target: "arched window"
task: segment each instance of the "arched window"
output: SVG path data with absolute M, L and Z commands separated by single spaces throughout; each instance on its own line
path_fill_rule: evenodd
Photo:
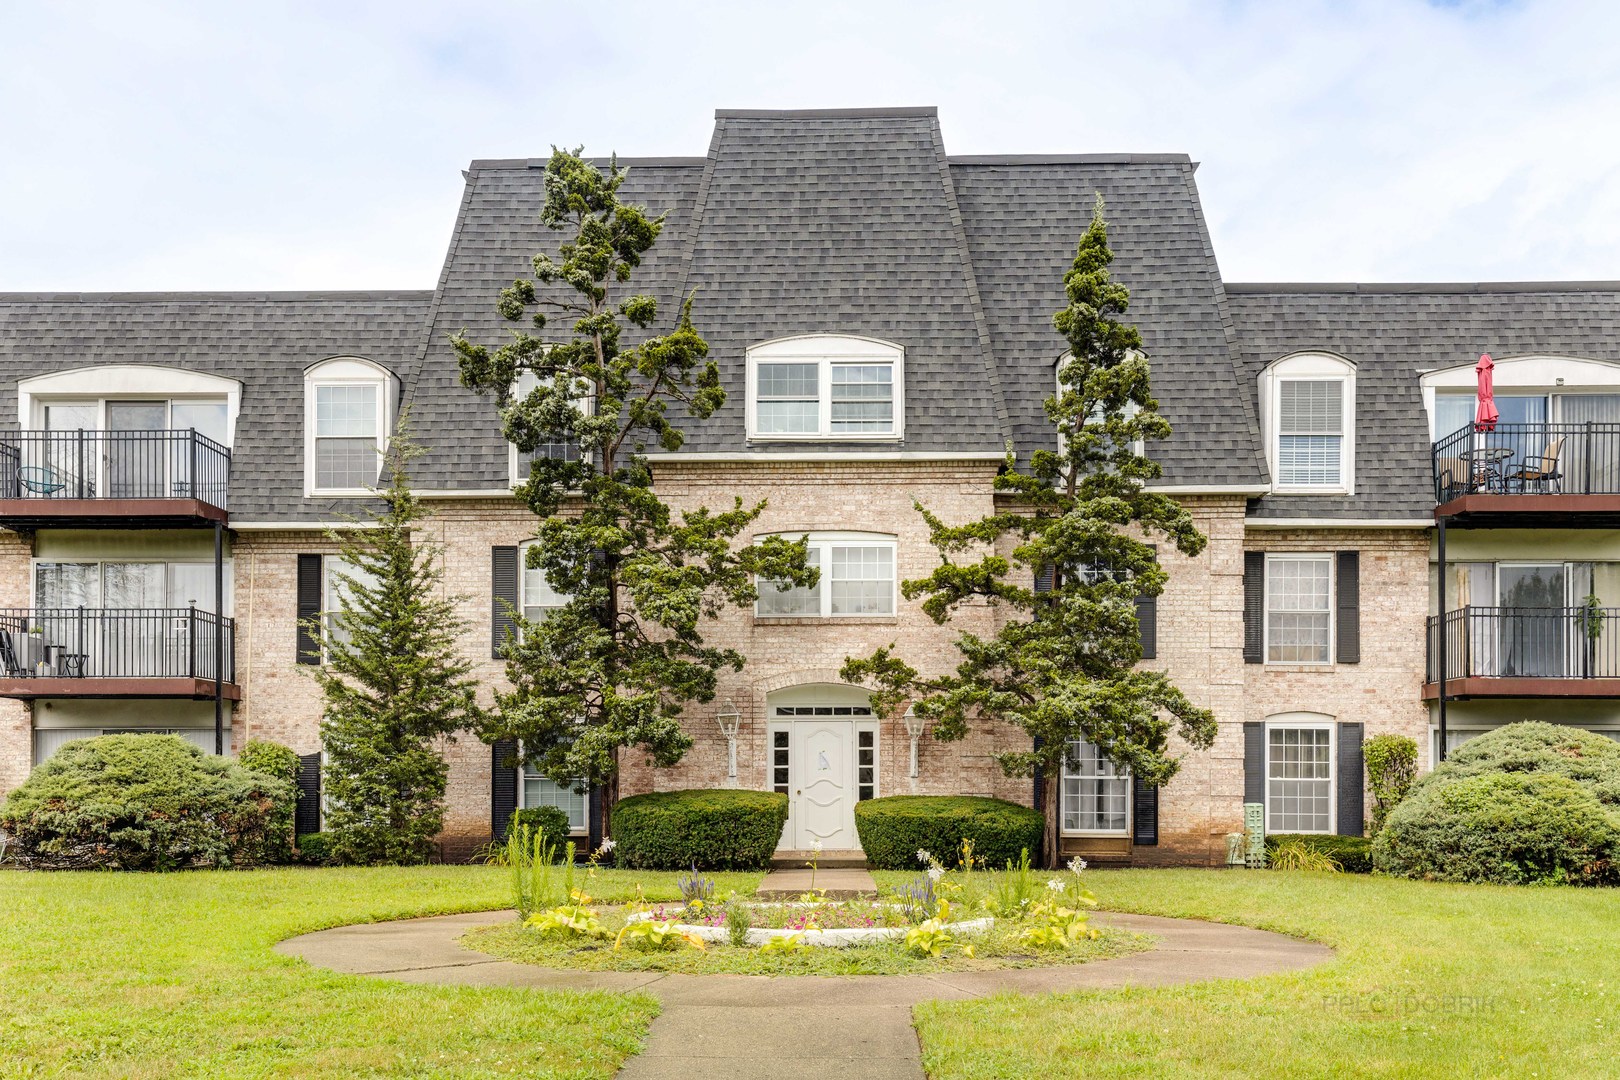
M 838 335 L 807 335 L 772 340 L 747 349 L 747 437 L 759 441 L 853 440 L 895 440 L 904 436 L 903 347 L 876 339 Z
M 1276 360 L 1260 376 L 1259 397 L 1274 490 L 1281 492 L 1349 494 L 1354 492 L 1355 367 L 1346 359 L 1325 353 L 1302 353 Z
M 305 489 L 307 495 L 367 495 L 377 482 L 382 457 L 398 405 L 398 381 L 386 368 L 359 357 L 342 357 L 324 360 L 305 371 Z

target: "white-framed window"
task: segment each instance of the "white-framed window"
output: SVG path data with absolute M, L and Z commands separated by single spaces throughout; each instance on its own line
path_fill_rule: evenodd
M 214 597 L 215 578 L 213 561 L 105 560 L 95 561 L 38 558 L 33 560 L 33 608 L 42 609 L 105 608 L 127 610 L 180 609 L 195 606 L 199 611 L 231 615 L 233 559 L 223 558 L 224 603 L 222 612 Z
M 1128 772 L 1118 767 L 1093 744 L 1084 740 L 1070 741 L 1064 763 L 1061 787 L 1062 830 L 1065 834 L 1091 836 L 1122 836 L 1128 834 L 1130 822 L 1131 784 Z
M 520 578 L 520 608 L 523 618 L 529 622 L 536 623 L 543 621 L 556 609 L 565 605 L 571 597 L 554 588 L 543 570 L 529 567 L 527 557 L 534 541 L 527 541 L 519 549 L 522 571 Z
M 1328 664 L 1332 661 L 1333 635 L 1333 556 L 1329 554 L 1267 553 L 1265 565 L 1265 592 L 1264 623 L 1266 663 L 1282 664 Z
M 339 358 L 321 362 L 305 372 L 305 471 L 306 495 L 364 495 L 376 486 L 397 403 L 397 382 L 387 370 L 369 361 L 356 358 Z
M 759 580 L 755 615 L 766 617 L 894 616 L 897 602 L 896 539 L 891 536 L 857 533 L 811 533 L 807 535 L 807 564 L 822 571 L 816 585 L 809 587 L 785 587 L 766 579 Z
M 1260 399 L 1274 490 L 1305 493 L 1346 494 L 1354 492 L 1355 400 L 1355 367 L 1348 360 L 1327 354 L 1314 353 L 1289 356 L 1270 365 L 1260 376 Z
M 353 565 L 336 556 L 330 556 L 323 559 L 324 579 L 322 614 L 326 635 L 330 641 L 349 643 L 352 635 L 339 624 L 339 616 L 342 612 L 342 598 L 349 590 L 352 582 L 361 584 L 368 588 L 375 587 L 376 583 L 374 576 L 364 569 Z
M 529 480 L 533 460 L 538 459 L 577 461 L 582 456 L 578 438 L 548 441 L 537 445 L 533 451 L 521 452 L 515 444 L 509 444 L 510 480 L 512 487 Z M 521 400 L 541 385 L 540 377 L 530 370 L 520 373 L 513 387 L 514 397 Z M 575 399 L 574 403 L 585 416 L 594 414 L 595 393 L 587 393 Z
M 582 834 L 588 832 L 588 797 L 583 780 L 573 785 L 560 785 L 541 774 L 532 764 L 525 764 L 522 770 L 519 796 L 521 809 L 531 809 L 546 806 L 554 806 L 564 811 L 568 816 L 570 832 Z
M 780 339 L 756 345 L 747 351 L 747 434 L 750 439 L 764 441 L 833 440 L 895 440 L 904 436 L 903 351 L 901 346 L 873 339 L 836 335 L 813 335 Z
M 1270 719 L 1266 725 L 1266 829 L 1274 833 L 1334 833 L 1336 824 L 1335 724 L 1330 718 L 1314 718 L 1316 713 Z
M 1055 394 L 1060 396 L 1068 389 L 1062 381 L 1062 372 L 1072 360 L 1072 356 L 1066 353 L 1054 364 L 1054 384 Z M 1101 424 L 1105 419 L 1105 413 L 1101 402 L 1097 402 L 1092 408 L 1087 419 L 1087 424 Z M 1131 451 L 1139 457 L 1145 454 L 1145 444 L 1143 440 L 1137 439 L 1131 442 Z M 1134 418 L 1139 411 L 1135 402 L 1126 402 L 1123 412 L 1127 419 Z M 1061 430 L 1057 434 L 1057 448 L 1059 455 L 1066 452 L 1068 439 Z

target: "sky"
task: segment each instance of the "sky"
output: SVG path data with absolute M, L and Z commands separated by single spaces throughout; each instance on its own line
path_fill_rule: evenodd
M 0 291 L 433 288 L 472 158 L 543 157 L 556 144 L 597 154 L 702 156 L 717 109 L 936 105 L 951 154 L 1173 152 L 1191 154 L 1222 273 L 1228 281 L 1423 281 L 1620 279 L 1620 6 L 1611 0 L 1431 3 L 1204 0 L 1080 2 L 850 0 L 567 4 L 541 0 L 283 2 L 0 0 Z

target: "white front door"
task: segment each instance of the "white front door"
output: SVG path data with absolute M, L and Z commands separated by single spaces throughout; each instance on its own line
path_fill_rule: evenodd
M 794 806 L 794 849 L 808 850 L 817 839 L 825 849 L 852 849 L 858 847 L 853 817 L 854 798 L 854 723 L 850 719 L 818 719 L 797 721 L 793 726 L 794 757 L 792 802 Z

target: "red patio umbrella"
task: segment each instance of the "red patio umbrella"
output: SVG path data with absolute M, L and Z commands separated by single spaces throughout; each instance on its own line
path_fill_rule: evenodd
M 1475 367 L 1478 387 L 1477 391 L 1475 429 L 1480 432 L 1489 432 L 1494 430 L 1499 418 L 1499 414 L 1494 402 L 1493 374 L 1494 364 L 1489 354 L 1482 354 Z

